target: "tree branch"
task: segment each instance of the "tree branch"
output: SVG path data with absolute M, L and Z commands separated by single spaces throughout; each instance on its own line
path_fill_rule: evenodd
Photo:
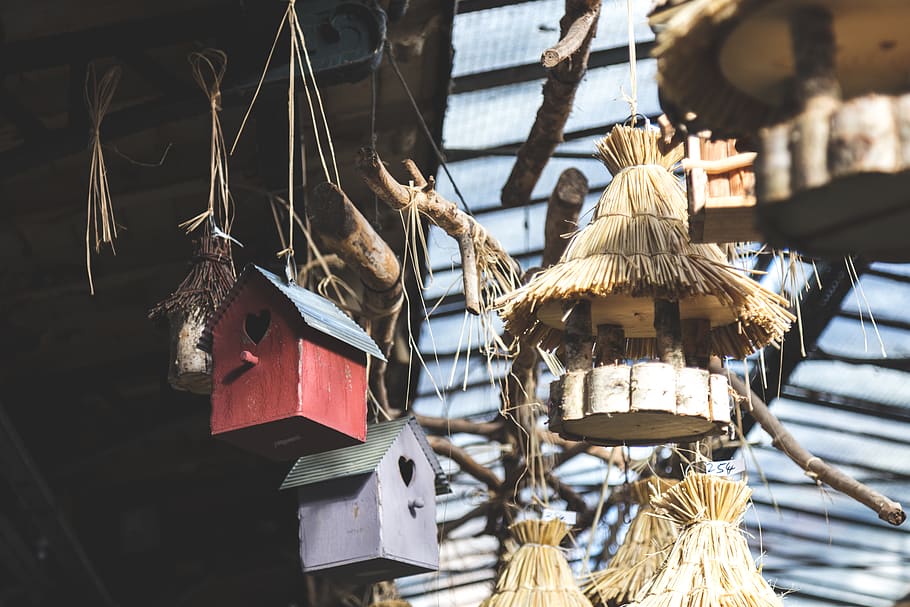
M 473 422 L 468 420 L 457 418 L 450 419 L 446 418 L 426 416 L 415 414 L 414 416 L 420 425 L 427 430 L 447 435 L 451 433 L 468 433 L 491 437 L 500 433 L 504 422 L 500 419 L 490 422 Z
M 472 262 L 479 247 L 495 258 L 496 262 L 516 275 L 520 275 L 520 267 L 496 239 L 492 236 L 472 217 L 462 211 L 452 202 L 440 196 L 433 188 L 433 182 L 425 179 L 412 161 L 405 161 L 405 165 L 415 185 L 411 187 L 401 184 L 389 173 L 375 150 L 361 147 L 356 165 L 358 172 L 371 190 L 388 205 L 397 210 L 403 210 L 414 204 L 419 212 L 444 231 L 458 243 L 461 253 L 466 297 L 478 292 L 479 278 L 477 261 Z M 470 311 L 477 314 L 479 307 L 479 295 L 466 305 Z M 466 247 L 474 247 L 467 253 Z
M 519 206 L 527 204 L 544 168 L 555 150 L 556 146 L 563 141 L 563 131 L 572 108 L 576 90 L 586 71 L 591 41 L 595 32 L 601 0 L 566 0 L 566 13 L 560 22 L 561 38 L 565 39 L 576 20 L 589 13 L 593 13 L 594 17 L 580 45 L 573 54 L 550 70 L 543 88 L 543 100 L 527 139 L 518 151 L 515 164 L 508 179 L 501 192 L 501 202 L 505 207 Z
M 568 30 L 558 43 L 544 52 L 541 58 L 542 65 L 548 69 L 554 68 L 561 62 L 565 61 L 572 55 L 576 53 L 589 35 L 591 29 L 596 23 L 599 10 L 593 10 L 584 13 L 573 21 Z
M 394 338 L 395 328 L 402 304 L 401 265 L 391 248 L 373 228 L 341 189 L 330 183 L 321 183 L 314 189 L 312 201 L 307 210 L 312 225 L 327 248 L 333 251 L 351 268 L 356 271 L 366 290 L 366 295 L 362 300 L 365 316 L 370 320 L 370 333 L 385 355 L 389 354 Z M 377 359 L 371 362 L 370 382 L 374 395 L 383 409 L 390 410 L 385 379 L 386 362 Z
M 463 449 L 455 445 L 447 439 L 438 436 L 430 435 L 427 438 L 430 445 L 436 453 L 444 456 L 456 462 L 463 471 L 483 483 L 489 488 L 494 491 L 500 490 L 503 482 L 488 468 L 482 465 L 475 460 Z
M 565 235 L 577 229 L 577 222 L 586 196 L 589 188 L 588 181 L 580 171 L 574 168 L 569 168 L 562 172 L 559 177 L 556 185 L 549 198 L 545 223 L 545 245 L 541 264 L 545 268 L 558 262 L 568 243 Z
M 739 394 L 748 399 L 752 406 L 751 415 L 772 438 L 772 445 L 781 451 L 804 470 L 809 477 L 823 483 L 865 505 L 876 512 L 881 519 L 895 526 L 903 523 L 906 519 L 906 514 L 900 505 L 808 452 L 797 441 L 771 412 L 763 400 L 738 377 L 732 374 L 727 374 L 729 383 Z M 708 367 L 711 373 L 726 374 L 718 357 L 712 357 Z

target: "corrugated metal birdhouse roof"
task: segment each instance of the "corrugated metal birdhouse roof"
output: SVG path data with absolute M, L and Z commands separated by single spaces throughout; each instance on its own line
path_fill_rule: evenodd
M 293 283 L 289 284 L 277 275 L 253 264 L 248 264 L 238 278 L 234 286 L 209 320 L 199 343 L 200 349 L 211 352 L 212 332 L 217 325 L 224 313 L 240 293 L 252 275 L 258 275 L 262 277 L 288 299 L 300 315 L 305 324 L 314 329 L 337 339 L 372 356 L 384 361 L 385 357 L 366 331 L 329 300 Z
M 280 487 L 281 490 L 370 473 L 375 469 L 406 426 L 410 426 L 435 474 L 436 494 L 446 494 L 451 492 L 445 473 L 431 448 L 419 423 L 411 416 L 368 426 L 365 443 L 332 451 L 305 456 L 297 460 Z

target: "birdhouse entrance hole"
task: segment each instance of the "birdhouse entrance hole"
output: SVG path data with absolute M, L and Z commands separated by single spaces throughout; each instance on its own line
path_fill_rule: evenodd
M 267 310 L 263 310 L 257 314 L 248 313 L 244 323 L 244 331 L 246 335 L 253 343 L 257 344 L 261 342 L 268 330 L 270 323 L 270 312 Z
M 409 486 L 414 477 L 415 467 L 415 462 L 411 459 L 401 456 L 398 461 L 398 465 L 401 477 L 405 485 Z

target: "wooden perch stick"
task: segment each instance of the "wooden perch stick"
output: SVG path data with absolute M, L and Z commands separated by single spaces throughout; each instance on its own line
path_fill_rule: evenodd
M 562 39 L 555 45 L 543 52 L 541 59 L 542 64 L 546 69 L 551 69 L 577 52 L 588 36 L 597 19 L 598 10 L 592 10 L 584 13 L 573 21 Z
M 881 519 L 895 526 L 903 523 L 906 519 L 906 514 L 900 505 L 815 456 L 802 447 L 783 425 L 770 411 L 765 402 L 737 376 L 729 373 L 728 380 L 731 386 L 742 396 L 749 399 L 752 408 L 751 415 L 772 438 L 772 445 L 781 451 L 804 470 L 809 477 L 823 483 L 865 505 L 876 512 Z M 722 374 L 726 373 L 719 359 L 713 356 L 708 366 L 711 373 Z
M 437 436 L 432 435 L 427 437 L 429 444 L 437 454 L 445 456 L 457 463 L 464 472 L 487 485 L 491 490 L 496 491 L 500 489 L 502 485 L 502 481 L 488 468 L 480 464 L 463 449 L 455 445 L 447 439 Z
M 595 14 L 586 33 L 574 54 L 549 71 L 543 90 L 543 100 L 527 139 L 518 151 L 515 164 L 508 179 L 501 192 L 501 203 L 507 207 L 519 206 L 527 204 L 543 170 L 559 143 L 563 142 L 563 131 L 572 107 L 577 88 L 586 71 L 591 41 L 595 32 L 601 0 L 566 0 L 566 12 L 560 23 L 562 40 L 567 37 L 570 29 L 576 20 L 590 13 Z
M 757 156 L 756 152 L 744 152 L 722 159 L 713 160 L 695 159 L 686 158 L 682 160 L 682 168 L 687 171 L 696 168 L 703 169 L 708 175 L 721 174 L 736 170 L 748 168 L 752 166 Z
M 313 228 L 328 249 L 337 254 L 347 265 L 357 273 L 366 290 L 366 295 L 363 299 L 364 312 L 370 323 L 370 334 L 387 356 L 394 341 L 395 328 L 402 304 L 401 266 L 395 254 L 340 188 L 331 183 L 321 183 L 314 189 L 313 199 L 306 209 Z M 370 382 L 374 395 L 382 408 L 389 411 L 389 404 L 385 379 L 386 362 L 379 360 L 373 360 L 370 369 Z
M 376 151 L 370 148 L 361 148 L 356 165 L 358 172 L 371 190 L 382 200 L 394 209 L 402 210 L 415 203 L 419 212 L 457 241 L 461 252 L 466 297 L 476 295 L 474 301 L 468 302 L 468 309 L 474 313 L 479 311 L 479 277 L 477 269 L 476 254 L 477 247 L 482 247 L 493 255 L 506 267 L 511 269 L 516 275 L 520 275 L 520 268 L 499 242 L 493 237 L 472 217 L 462 211 L 452 202 L 440 196 L 412 162 L 405 160 L 405 167 L 415 184 L 413 188 L 399 183 L 387 170 Z

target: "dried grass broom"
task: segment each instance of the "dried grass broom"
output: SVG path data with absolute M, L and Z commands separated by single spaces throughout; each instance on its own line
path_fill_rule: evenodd
M 690 243 L 688 235 L 686 195 L 672 169 L 683 157 L 679 146 L 665 154 L 659 150 L 659 132 L 617 125 L 598 145 L 598 156 L 614 176 L 598 202 L 590 224 L 575 234 L 559 262 L 534 276 L 529 283 L 499 299 L 496 304 L 510 333 L 525 336 L 545 349 L 553 349 L 562 342 L 563 305 L 581 299 L 592 300 L 592 309 L 609 318 L 592 323 L 623 324 L 623 318 L 649 316 L 653 311 L 653 299 L 677 301 L 702 313 L 712 321 L 711 337 L 713 354 L 740 358 L 779 339 L 794 320 L 786 308 L 786 300 L 759 285 L 729 264 L 718 245 Z M 626 352 L 629 358 L 646 355 L 654 348 L 647 338 L 629 341 L 636 352 Z
M 189 55 L 196 81 L 206 94 L 210 102 L 212 121 L 209 201 L 205 211 L 180 225 L 189 232 L 197 231 L 188 274 L 173 293 L 156 305 L 149 313 L 149 319 L 157 321 L 167 319 L 170 329 L 170 360 L 168 381 L 175 389 L 204 394 L 211 393 L 211 357 L 196 346 L 208 319 L 234 284 L 235 276 L 229 233 L 232 216 L 232 207 L 228 184 L 227 156 L 218 114 L 220 110 L 220 85 L 226 69 L 227 57 L 221 50 L 208 49 Z
M 656 576 L 629 607 L 782 607 L 782 601 L 756 568 L 740 526 L 752 492 L 744 482 L 728 480 L 723 477 L 692 473 L 665 494 L 651 501 L 658 516 L 666 516 L 680 528 L 679 536 Z
M 554 519 L 545 521 L 539 520 L 525 520 L 511 525 L 510 530 L 519 545 L 500 573 L 493 594 L 481 603 L 479 607 L 591 607 L 591 603 L 577 586 L 568 563 L 559 545 L 570 529 L 564 522 Z
M 623 542 L 605 569 L 592 573 L 582 589 L 596 607 L 618 607 L 626 604 L 635 598 L 641 589 L 651 581 L 666 557 L 677 535 L 677 530 L 672 521 L 662 516 L 655 516 L 650 503 L 653 494 L 660 495 L 676 484 L 675 480 L 653 477 L 632 483 L 629 490 L 632 499 L 638 506 L 638 510 L 627 531 Z
M 95 253 L 100 253 L 102 243 L 108 244 L 115 254 L 114 241 L 117 236 L 117 227 L 114 215 L 100 135 L 101 124 L 108 111 L 121 75 L 121 69 L 115 66 L 107 70 L 99 81 L 93 65 L 89 64 L 87 69 L 84 94 L 88 114 L 91 121 L 91 135 L 90 139 L 91 157 L 87 203 L 87 213 L 85 238 L 86 252 L 86 268 L 91 294 L 94 295 L 94 288 L 91 264 L 91 250 L 94 244 Z

